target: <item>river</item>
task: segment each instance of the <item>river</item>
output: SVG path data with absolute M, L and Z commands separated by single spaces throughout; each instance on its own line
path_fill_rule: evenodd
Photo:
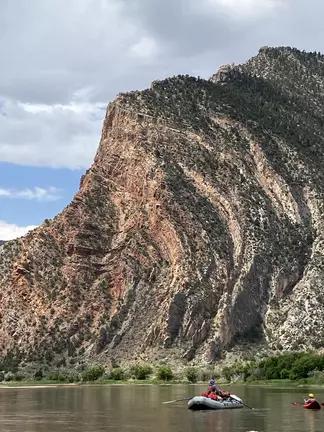
M 198 395 L 206 388 L 202 386 L 186 385 L 145 386 L 125 385 L 78 386 L 47 388 L 0 388 L 0 432 L 63 432 L 67 431 L 80 432 L 114 431 L 123 432 L 220 432 L 239 431 L 278 432 L 284 431 L 295 432 L 324 432 L 324 408 L 318 412 L 308 411 L 299 406 L 293 406 L 291 401 L 301 401 L 303 395 L 307 395 L 307 389 L 270 388 L 246 386 L 231 386 L 224 388 L 241 397 L 245 403 L 255 408 L 253 411 L 247 408 L 236 410 L 193 412 L 187 409 L 187 401 L 170 404 L 163 404 L 164 401 Z M 314 392 L 318 400 L 324 403 L 324 390 Z

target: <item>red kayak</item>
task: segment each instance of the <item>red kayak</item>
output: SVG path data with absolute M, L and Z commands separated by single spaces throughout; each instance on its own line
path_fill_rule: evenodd
M 319 410 L 321 409 L 321 405 L 315 400 L 307 404 L 305 404 L 302 406 L 306 409 Z

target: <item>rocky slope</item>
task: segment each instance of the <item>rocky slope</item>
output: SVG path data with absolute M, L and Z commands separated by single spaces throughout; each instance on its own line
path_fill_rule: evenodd
M 244 65 L 224 67 L 208 81 L 187 76 L 180 76 L 152 83 L 149 90 L 119 95 L 108 107 L 102 130 L 102 137 L 93 165 L 81 179 L 80 188 L 70 205 L 57 216 L 19 240 L 8 242 L 0 250 L 0 354 L 19 351 L 25 359 L 49 362 L 63 356 L 118 362 L 143 359 L 155 362 L 166 356 L 177 361 L 216 361 L 225 351 L 244 352 L 252 343 L 259 351 L 313 348 L 323 348 L 324 298 L 324 263 L 323 259 L 324 157 L 324 56 L 288 48 L 265 48 Z

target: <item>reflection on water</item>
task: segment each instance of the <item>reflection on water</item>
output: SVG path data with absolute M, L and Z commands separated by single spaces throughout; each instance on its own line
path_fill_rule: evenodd
M 246 431 L 271 432 L 291 431 L 324 432 L 324 411 L 316 412 L 306 410 L 299 406 L 293 406 L 292 401 L 300 401 L 309 390 L 286 389 L 234 386 L 227 388 L 233 393 L 243 398 L 245 402 L 256 409 L 194 412 L 187 410 L 187 401 L 163 405 L 164 401 L 200 394 L 205 388 L 201 386 L 134 386 L 102 386 L 17 389 L 0 389 L 0 432 L 56 432 L 71 431 L 75 432 L 94 431 L 116 431 L 196 432 L 213 432 Z M 319 401 L 324 402 L 324 391 L 315 393 Z

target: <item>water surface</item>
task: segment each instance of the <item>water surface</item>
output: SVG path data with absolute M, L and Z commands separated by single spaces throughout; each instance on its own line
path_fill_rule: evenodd
M 88 431 L 149 432 L 221 432 L 238 431 L 279 432 L 283 431 L 300 432 L 324 432 L 324 408 L 319 412 L 310 411 L 292 405 L 292 401 L 302 401 L 302 396 L 311 390 L 236 386 L 224 388 L 239 396 L 249 405 L 256 409 L 252 410 L 247 408 L 236 410 L 193 412 L 187 409 L 187 401 L 164 405 L 163 401 L 187 397 L 200 394 L 205 388 L 204 386 L 183 385 L 171 386 L 140 386 L 127 385 L 123 386 L 103 386 L 42 388 L 0 389 L 0 432 L 61 432 L 65 431 L 82 432 Z M 314 392 L 320 402 L 324 402 L 324 391 Z

